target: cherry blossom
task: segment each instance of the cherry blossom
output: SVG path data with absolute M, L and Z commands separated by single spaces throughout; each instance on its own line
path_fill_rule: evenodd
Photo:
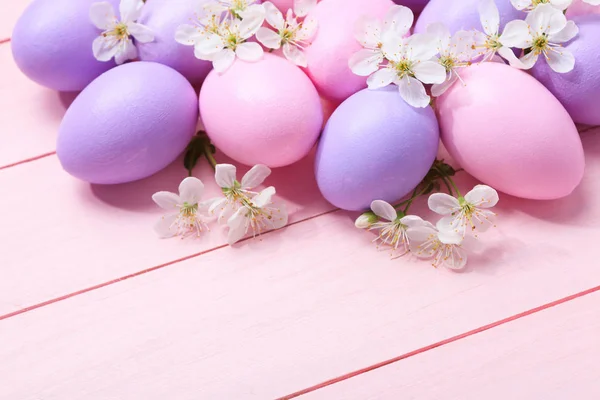
M 432 259 L 432 264 L 435 268 L 442 266 L 455 270 L 463 269 L 467 262 L 467 252 L 461 247 L 462 237 L 454 232 L 444 231 L 432 226 L 418 226 L 407 229 L 407 235 L 410 241 L 410 250 L 412 254 L 419 258 L 426 259 Z

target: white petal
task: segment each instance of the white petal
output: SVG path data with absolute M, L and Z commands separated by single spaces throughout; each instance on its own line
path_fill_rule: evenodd
M 230 49 L 224 49 L 219 52 L 213 55 L 212 56 L 213 67 L 216 71 L 220 73 L 224 72 L 232 65 L 235 60 L 235 52 Z
M 521 20 L 514 20 L 507 23 L 502 34 L 499 39 L 500 43 L 504 46 L 508 47 L 527 48 L 531 42 L 532 37 L 529 31 L 529 26 L 525 21 Z
M 229 164 L 217 164 L 215 168 L 215 180 L 218 185 L 222 188 L 232 188 L 236 179 L 236 166 Z
M 430 98 L 427 94 L 425 88 L 422 83 L 418 80 L 411 77 L 407 76 L 400 80 L 396 82 L 399 87 L 399 92 L 402 98 L 410 105 L 414 107 L 420 108 L 424 108 L 428 106 L 430 102 Z
M 106 62 L 113 58 L 119 50 L 119 42 L 111 37 L 112 38 L 100 36 L 94 40 L 92 45 L 93 51 L 94 56 L 97 60 Z
M 227 222 L 228 227 L 229 225 L 228 240 L 228 244 L 232 245 L 237 242 L 243 238 L 247 231 L 247 217 L 246 217 L 248 210 L 244 207 L 239 209 L 236 213 L 231 216 Z
M 441 232 L 448 232 L 452 235 L 458 235 L 462 238 L 466 232 L 465 227 L 461 219 L 451 215 L 449 215 L 440 219 L 436 224 L 437 229 Z
M 271 186 L 264 189 L 257 195 L 252 199 L 252 203 L 257 207 L 261 208 L 272 202 L 272 198 L 275 194 L 276 192 L 275 188 Z
M 241 60 L 253 62 L 261 59 L 264 53 L 262 48 L 259 43 L 253 42 L 247 42 L 237 45 L 235 53 Z
M 260 26 L 264 22 L 266 15 L 266 10 L 262 4 L 254 4 L 247 7 L 239 13 L 243 20 L 251 18 L 252 19 L 260 19 L 261 23 Z
M 119 8 L 120 12 L 121 20 L 123 22 L 134 22 L 140 17 L 142 9 L 144 5 L 143 0 L 121 0 Z
M 489 208 L 493 207 L 497 204 L 499 200 L 499 196 L 497 191 L 491 187 L 486 185 L 476 185 L 470 192 L 465 195 L 465 199 L 468 203 L 477 205 L 477 207 L 482 208 Z
M 269 1 L 263 3 L 264 8 L 266 13 L 265 14 L 265 18 L 268 23 L 278 31 L 284 30 L 285 25 L 285 21 L 281 11 L 274 5 Z
M 270 212 L 271 216 L 269 220 L 271 225 L 271 229 L 279 229 L 287 225 L 288 221 L 288 215 L 285 203 L 276 202 L 278 203 L 272 203 Z
M 252 189 L 262 184 L 265 180 L 271 173 L 271 169 L 265 165 L 259 164 L 253 167 L 246 173 L 242 179 L 241 183 L 242 189 Z M 234 171 L 234 177 L 235 175 L 235 169 Z
M 270 29 L 265 27 L 260 27 L 256 34 L 256 39 L 266 47 L 272 49 L 279 49 L 281 45 L 281 38 L 279 34 Z
M 407 215 L 400 220 L 401 224 L 402 224 L 410 228 L 421 226 L 428 226 L 428 223 L 425 221 L 420 217 L 413 215 Z
M 511 0 L 512 5 L 518 10 L 523 10 L 530 7 L 532 4 L 532 0 Z
M 382 42 L 381 50 L 386 58 L 391 61 L 397 62 L 401 61 L 404 57 L 406 53 L 407 45 L 407 40 L 400 37 L 392 36 L 386 38 Z
M 416 256 L 420 258 L 429 258 L 433 256 L 435 252 L 434 246 L 423 246 L 423 244 L 432 241 L 437 242 L 437 230 L 430 226 L 418 226 L 414 227 L 411 227 L 407 229 L 406 233 L 409 239 L 411 252 Z
M 498 54 L 502 57 L 509 62 L 512 67 L 522 69 L 528 69 L 528 65 L 525 65 L 520 59 L 516 57 L 514 53 L 510 48 L 506 47 L 500 47 L 502 48 L 498 49 Z
M 307 15 L 317 4 L 317 0 L 295 0 L 294 3 L 294 13 L 299 17 L 303 17 Z
M 500 17 L 499 12 L 494 0 L 481 0 L 478 7 L 480 18 L 481 24 L 486 34 L 490 35 L 494 35 L 498 33 L 500 25 Z
M 141 24 L 131 22 L 127 24 L 129 32 L 137 42 L 144 43 L 152 42 L 154 39 L 154 35 L 153 31 L 149 28 Z
M 367 82 L 369 89 L 376 89 L 387 86 L 395 80 L 397 76 L 393 70 L 389 68 L 384 68 L 377 71 L 367 78 Z
M 178 228 L 177 225 L 173 225 L 178 217 L 178 214 L 169 214 L 171 215 L 166 215 L 160 218 L 154 226 L 155 232 L 162 238 L 167 238 L 175 236 L 177 233 Z
M 301 67 L 307 67 L 307 60 L 304 52 L 297 47 L 289 43 L 285 43 L 283 47 L 283 51 L 284 55 L 288 60 L 297 65 Z
M 243 19 L 239 25 L 239 31 L 240 35 L 243 39 L 247 39 L 256 33 L 264 22 L 264 18 L 259 15 L 253 15 L 249 17 Z
M 566 73 L 572 71 L 574 67 L 575 63 L 575 59 L 571 52 L 563 48 L 557 48 L 556 51 L 552 51 L 548 52 L 546 56 L 546 60 L 548 64 L 555 72 L 562 73 Z
M 361 49 L 350 57 L 348 65 L 354 74 L 361 76 L 368 76 L 375 72 L 379 69 L 379 65 L 383 62 L 383 56 L 380 51 L 373 50 L 369 49 Z
M 443 83 L 447 78 L 446 68 L 437 62 L 431 61 L 425 61 L 417 64 L 413 67 L 413 71 L 417 79 L 424 83 L 429 84 L 438 84 Z
M 222 198 L 213 199 L 212 203 L 210 204 L 208 209 L 208 213 L 210 216 L 214 216 L 214 214 L 224 208 L 228 202 L 227 198 L 222 197 Z
M 429 60 L 436 55 L 438 51 L 437 46 L 438 42 L 436 36 L 428 34 L 414 34 L 406 40 L 407 54 L 411 60 L 418 61 L 425 61 Z
M 200 35 L 197 39 L 195 43 L 195 53 L 197 58 L 206 59 L 208 58 L 204 58 L 198 57 L 199 55 L 206 56 L 214 55 L 221 52 L 224 47 L 223 39 L 219 35 L 212 33 Z
M 175 33 L 175 41 L 181 44 L 190 46 L 195 44 L 197 40 L 203 36 L 199 27 L 186 24 L 178 26 Z
M 383 23 L 383 31 L 382 35 L 389 33 L 397 35 L 401 37 L 407 34 L 410 30 L 414 21 L 414 16 L 412 10 L 407 7 L 399 5 L 391 6 L 385 17 Z
M 179 207 L 180 201 L 180 197 L 176 194 L 171 192 L 161 191 L 153 194 L 152 198 L 155 203 L 160 207 L 167 210 L 173 211 Z
M 386 202 L 381 200 L 376 200 L 371 203 L 371 208 L 374 213 L 379 217 L 387 220 L 391 222 L 395 221 L 397 218 L 397 213 L 393 206 Z
M 571 4 L 572 4 L 573 0 L 550 0 L 550 4 L 556 8 L 562 11 L 566 10 Z
M 363 47 L 372 49 L 376 49 L 381 41 L 382 26 L 380 21 L 370 17 L 364 16 L 359 18 L 355 24 L 354 35 L 356 39 Z
M 548 4 L 541 4 L 527 15 L 526 21 L 530 26 L 531 32 L 540 35 L 545 33 L 550 35 L 558 33 L 567 26 L 567 21 L 565 15 L 559 10 Z
M 456 270 L 460 270 L 466 265 L 467 261 L 467 253 L 462 247 L 458 246 L 453 246 L 452 251 L 449 257 L 443 259 L 443 265 L 450 269 Z
M 367 229 L 371 227 L 372 226 L 371 219 L 368 215 L 362 214 L 355 221 L 355 227 L 359 229 Z
M 464 239 L 462 235 L 453 229 L 448 229 L 448 227 L 445 223 L 446 217 L 438 222 L 436 226 L 438 230 L 438 237 L 441 243 L 458 245 L 462 243 Z
M 552 43 L 564 43 L 569 41 L 573 39 L 578 34 L 579 30 L 577 26 L 574 21 L 568 21 L 566 26 L 560 31 L 555 34 L 550 35 L 548 39 Z
M 470 61 L 478 57 L 478 51 L 475 47 L 478 39 L 475 31 L 466 31 L 462 30 L 455 33 L 452 37 L 450 44 L 450 53 L 456 58 L 462 61 Z M 479 31 L 479 34 L 483 35 L 485 41 L 485 35 Z
M 429 196 L 428 205 L 431 210 L 436 213 L 442 215 L 448 215 L 460 208 L 459 202 L 456 198 L 445 193 L 435 193 Z
M 296 35 L 296 39 L 300 41 L 305 41 L 313 39 L 317 32 L 318 28 L 318 23 L 316 18 L 307 18 L 302 22 L 301 26 Z
M 193 177 L 188 177 L 183 180 L 179 186 L 179 196 L 182 202 L 192 205 L 199 203 L 203 193 L 204 189 L 204 185 L 200 179 Z
M 436 37 L 436 41 L 437 49 L 439 54 L 445 54 L 449 50 L 452 37 L 452 35 L 446 25 L 440 22 L 436 23 L 432 23 L 427 26 L 427 33 Z
M 447 80 L 440 84 L 434 84 L 431 89 L 431 93 L 433 97 L 438 97 L 444 94 L 458 79 L 458 76 L 454 71 Z
M 89 16 L 93 24 L 98 28 L 102 30 L 109 30 L 117 23 L 117 19 L 115 15 L 113 6 L 108 2 L 104 1 L 104 2 L 93 3 L 90 7 Z
M 129 38 L 119 42 L 117 53 L 115 55 L 115 61 L 118 66 L 128 60 L 132 60 L 137 58 L 137 49 L 134 44 L 132 40 Z
M 529 69 L 533 67 L 537 61 L 538 60 L 538 56 L 535 52 L 531 52 L 527 54 L 520 58 L 520 60 L 523 64 L 525 67 L 525 69 Z

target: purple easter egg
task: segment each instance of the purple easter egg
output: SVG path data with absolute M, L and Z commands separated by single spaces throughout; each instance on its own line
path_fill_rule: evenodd
M 185 148 L 195 132 L 198 114 L 198 102 L 194 89 L 186 79 L 176 71 L 162 64 L 147 62 L 134 62 L 119 66 L 101 75 L 84 89 L 68 109 L 60 126 L 57 144 L 57 154 L 64 169 L 72 175 L 87 182 L 101 184 L 115 184 L 133 181 L 147 177 L 159 171 L 175 160 Z
M 413 108 L 401 98 L 395 86 L 390 86 L 379 90 L 364 89 L 350 97 L 339 106 L 329 120 L 321 137 L 317 152 L 315 172 L 318 185 L 323 196 L 333 205 L 346 210 L 357 211 L 367 209 L 373 200 L 381 199 L 390 202 L 396 202 L 414 189 L 426 175 L 435 159 L 439 143 L 439 130 L 437 120 L 431 107 L 423 108 Z
M 542 83 L 562 104 L 576 123 L 591 125 L 600 125 L 600 76 L 598 72 L 598 63 L 600 55 L 600 15 L 592 14 L 575 17 L 573 20 L 579 28 L 579 35 L 563 47 L 575 56 L 575 65 L 573 70 L 567 73 L 557 73 L 550 68 L 542 55 L 532 70 L 532 75 Z
M 416 23 L 414 29 L 414 33 L 424 33 L 428 25 L 433 23 L 440 22 L 444 23 L 450 30 L 453 33 L 460 30 L 469 30 L 473 29 L 482 30 L 478 9 L 480 0 L 430 0 L 423 10 Z M 500 19 L 501 31 L 508 22 L 517 19 L 525 19 L 526 14 L 514 8 L 510 0 L 494 0 L 497 6 L 500 14 Z
M 176 30 L 182 24 L 193 24 L 203 10 L 202 6 L 211 0 L 148 0 L 143 9 L 139 22 L 149 27 L 155 34 L 154 41 L 147 43 L 137 43 L 138 51 L 140 60 L 157 62 L 169 66 L 182 74 L 193 84 L 200 84 L 206 77 L 212 68 L 212 62 L 200 60 L 195 57 L 193 46 L 186 46 L 179 43 L 174 40 Z
M 416 13 L 420 13 L 430 0 L 394 0 L 395 4 L 403 5 L 410 8 Z
M 39 84 L 55 90 L 64 91 L 79 91 L 104 72 L 115 66 L 114 60 L 102 62 L 95 59 L 92 49 L 92 42 L 102 32 L 92 24 L 89 15 L 90 5 L 98 0 L 34 0 L 20 17 L 14 29 L 11 40 L 12 53 L 17 65 L 24 74 Z M 119 0 L 108 0 L 118 11 Z

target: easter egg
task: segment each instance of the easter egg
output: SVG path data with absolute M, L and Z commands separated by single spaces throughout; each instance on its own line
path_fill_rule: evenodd
M 598 71 L 598 62 L 600 54 L 600 15 L 592 14 L 576 17 L 573 20 L 579 28 L 579 35 L 563 47 L 575 56 L 575 65 L 573 70 L 567 73 L 557 73 L 550 68 L 543 56 L 538 61 L 532 70 L 532 75 L 554 94 L 567 110 L 575 122 L 590 125 L 600 125 L 600 75 Z
M 34 0 L 26 9 L 17 22 L 11 38 L 11 46 L 14 59 L 20 70 L 32 80 L 43 86 L 60 91 L 80 91 L 102 73 L 115 66 L 114 60 L 103 62 L 96 60 L 91 47 L 94 40 L 102 32 L 92 24 L 89 15 L 90 6 L 98 0 Z M 118 10 L 119 0 L 109 0 L 115 10 Z
M 582 180 L 584 169 L 584 157 L 582 145 L 578 132 L 568 113 L 556 98 L 540 83 L 525 72 L 500 63 L 484 63 L 461 70 L 461 77 L 466 85 L 455 84 L 442 96 L 437 99 L 436 107 L 438 111 L 442 141 L 448 151 L 458 164 L 477 179 L 498 190 L 514 196 L 531 199 L 556 199 L 569 195 Z
M 270 54 L 265 54 L 263 58 L 256 62 L 247 62 L 237 59 L 228 70 L 221 74 L 213 70 L 206 79 L 200 91 L 200 114 L 207 133 L 217 148 L 236 161 L 247 165 L 264 164 L 270 167 L 282 167 L 293 163 L 303 158 L 313 147 L 319 135 L 323 119 L 323 112 L 319 95 L 314 86 L 301 69 L 283 58 Z
M 324 96 L 334 100 L 342 101 L 354 93 L 366 87 L 366 78 L 353 74 L 348 65 L 349 58 L 362 47 L 354 36 L 356 22 L 364 15 L 382 20 L 389 8 L 395 4 L 390 0 L 326 0 L 318 3 L 316 7 L 306 16 L 317 20 L 318 30 L 310 45 L 305 50 L 308 65 L 307 72 L 320 93 Z
M 442 0 L 430 0 L 423 10 L 416 22 L 414 29 L 414 33 L 422 33 L 426 32 L 427 26 L 432 23 L 441 22 L 445 24 L 450 30 L 453 33 L 460 30 L 469 30 L 473 29 L 482 30 L 478 8 L 480 0 L 458 0 L 454 1 Z M 510 0 L 495 0 L 500 16 L 500 33 L 508 22 L 517 19 L 525 19 L 526 14 L 514 8 Z
M 147 177 L 159 171 L 175 160 L 185 148 L 194 134 L 197 121 L 197 98 L 194 89 L 184 77 L 173 69 L 157 63 L 135 62 L 116 67 L 100 76 L 83 90 L 68 109 L 60 126 L 57 144 L 57 155 L 64 169 L 72 175 L 87 182 L 101 184 L 112 184 L 128 182 Z
M 574 0 L 567 10 L 566 15 L 567 19 L 572 19 L 572 18 L 580 15 L 595 14 L 600 14 L 600 7 L 587 3 L 582 0 Z
M 430 0 L 394 0 L 395 3 L 401 5 L 411 8 L 415 13 L 420 13 Z
M 174 40 L 176 30 L 182 24 L 193 24 L 194 20 L 203 15 L 203 6 L 211 0 L 148 0 L 143 9 L 142 14 L 138 22 L 146 26 L 152 30 L 155 36 L 151 43 L 137 43 L 139 59 L 143 61 L 152 61 L 167 65 L 181 73 L 193 84 L 198 84 L 202 82 L 212 68 L 212 62 L 196 59 L 193 46 L 187 46 L 179 43 Z
M 293 9 L 294 7 L 294 0 L 270 0 L 272 4 L 273 4 L 285 15 L 289 9 Z
M 378 90 L 365 89 L 351 96 L 338 107 L 330 118 L 319 141 L 315 164 L 316 179 L 321 192 L 328 201 L 337 207 L 347 210 L 356 211 L 368 209 L 373 200 L 382 200 L 392 203 L 407 195 L 418 185 L 428 172 L 436 157 L 439 143 L 439 131 L 437 121 L 432 108 L 413 108 L 400 97 L 397 87 L 389 86 Z

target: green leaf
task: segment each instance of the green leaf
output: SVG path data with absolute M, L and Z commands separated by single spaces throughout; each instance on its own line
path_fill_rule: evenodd
M 211 143 L 208 137 L 205 132 L 201 131 L 192 138 L 185 151 L 183 163 L 190 176 L 192 176 L 192 172 L 194 168 L 197 164 L 199 159 L 205 155 L 205 149 L 209 148 L 211 153 L 214 154 L 216 150 L 215 146 Z

